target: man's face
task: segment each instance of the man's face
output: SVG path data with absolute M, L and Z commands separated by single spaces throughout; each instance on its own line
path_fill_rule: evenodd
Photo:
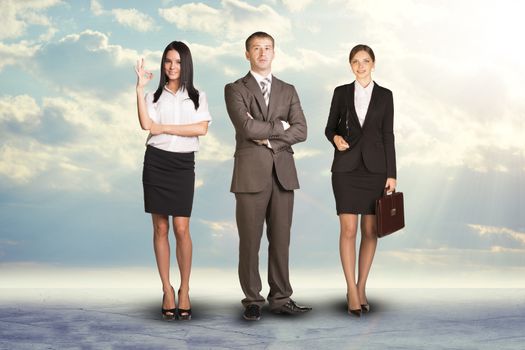
M 268 74 L 271 70 L 271 64 L 273 60 L 274 56 L 274 50 L 271 38 L 267 38 L 265 37 L 259 38 L 255 37 L 257 38 L 252 39 L 250 43 L 249 49 L 246 53 L 246 57 L 250 62 L 251 70 L 264 75 Z

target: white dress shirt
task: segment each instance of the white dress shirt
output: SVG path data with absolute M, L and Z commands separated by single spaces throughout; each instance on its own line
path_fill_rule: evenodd
M 259 88 L 261 88 L 261 81 L 265 80 L 263 79 L 268 79 L 270 82 L 267 87 L 268 91 L 268 96 L 270 96 L 271 92 L 272 73 L 269 74 L 265 77 L 251 70 L 249 71 L 256 80 L 258 84 Z
M 354 93 L 354 103 L 356 112 L 361 126 L 363 126 L 367 112 L 370 103 L 372 92 L 374 87 L 374 83 L 372 80 L 367 87 L 362 87 L 358 81 L 355 81 L 354 84 L 355 88 Z
M 196 111 L 193 101 L 189 97 L 187 90 L 183 90 L 179 89 L 176 93 L 165 87 L 157 102 L 153 103 L 154 94 L 151 92 L 145 95 L 145 99 L 149 117 L 157 124 L 174 124 L 176 125 L 197 123 L 203 121 L 211 121 L 211 116 L 208 110 L 208 105 L 206 96 L 203 91 L 199 91 L 199 107 Z M 199 141 L 198 136 L 191 136 L 191 137 L 166 134 L 154 135 L 149 134 L 146 144 L 167 151 L 185 153 L 194 152 L 199 150 Z
M 269 74 L 265 77 L 251 70 L 249 71 L 256 80 L 260 88 L 261 88 L 261 83 L 264 79 L 268 79 L 269 83 L 267 84 L 268 96 L 270 96 L 271 92 L 272 73 Z M 291 126 L 285 121 L 281 120 L 281 122 L 285 131 Z M 271 144 L 269 140 L 266 140 L 267 142 L 266 146 L 271 149 L 272 148 Z

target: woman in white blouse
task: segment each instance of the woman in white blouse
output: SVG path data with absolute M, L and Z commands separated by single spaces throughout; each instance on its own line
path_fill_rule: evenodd
M 362 312 L 368 312 L 370 308 L 366 295 L 366 283 L 377 245 L 375 203 L 385 189 L 392 192 L 396 186 L 396 166 L 393 127 L 393 101 L 392 92 L 373 81 L 371 75 L 375 65 L 375 54 L 368 45 L 357 45 L 350 51 L 349 62 L 356 79 L 353 83 L 340 86 L 335 89 L 325 131 L 325 135 L 334 147 L 334 157 L 332 165 L 332 183 L 340 225 L 340 240 L 339 244 L 341 260 L 347 285 L 347 301 L 349 314 L 360 316 Z M 355 274 L 356 260 L 356 238 L 359 214 L 360 215 L 361 239 L 357 283 Z
M 205 136 L 211 119 L 205 93 L 197 90 L 193 87 L 193 65 L 190 49 L 183 43 L 175 40 L 164 49 L 161 62 L 159 85 L 155 92 L 144 95 L 144 88 L 154 75 L 144 69 L 144 60 L 138 61 L 135 69 L 137 76 L 137 102 L 139 122 L 143 130 L 149 130 L 144 160 L 143 179 L 145 211 L 152 214 L 154 238 L 154 250 L 163 290 L 162 315 L 167 320 L 177 319 L 191 320 L 191 308 L 189 296 L 189 281 L 192 257 L 192 243 L 189 228 L 193 199 L 195 175 L 194 170 L 194 154 L 199 148 L 198 136 Z M 170 279 L 169 215 L 171 217 L 176 240 L 176 256 L 180 273 L 180 284 L 177 303 Z

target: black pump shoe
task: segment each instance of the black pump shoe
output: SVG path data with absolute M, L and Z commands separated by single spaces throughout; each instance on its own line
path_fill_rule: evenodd
M 346 294 L 347 302 L 347 310 L 349 314 L 357 317 L 361 317 L 362 310 L 361 308 L 357 309 L 350 309 L 350 304 L 348 298 L 348 294 Z
M 177 310 L 177 318 L 180 320 L 191 320 L 192 316 L 192 313 L 191 308 L 187 309 L 183 309 L 179 307 Z M 179 302 L 180 304 L 180 288 L 178 291 Z M 189 297 L 188 298 L 189 300 Z
M 177 310 L 176 308 L 170 309 L 166 309 L 163 307 L 165 298 L 165 292 L 163 295 L 162 301 L 162 305 L 161 310 L 163 319 L 169 321 L 171 321 L 175 319 L 177 314 Z
M 351 315 L 358 317 L 361 317 L 362 310 L 360 309 L 348 309 L 348 313 Z

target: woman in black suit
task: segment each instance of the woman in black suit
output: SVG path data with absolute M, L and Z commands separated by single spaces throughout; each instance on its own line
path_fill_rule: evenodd
M 335 148 L 332 166 L 332 183 L 340 225 L 340 256 L 347 284 L 347 300 L 349 313 L 358 316 L 370 310 L 366 295 L 366 283 L 377 245 L 375 209 L 375 200 L 381 196 L 385 188 L 392 192 L 396 186 L 396 166 L 393 127 L 393 99 L 391 91 L 380 86 L 372 80 L 371 74 L 375 64 L 375 55 L 371 48 L 365 45 L 357 45 L 350 52 L 349 61 L 356 80 L 352 83 L 335 88 L 325 132 L 325 135 Z M 355 275 L 356 255 L 356 236 L 359 216 L 360 215 L 361 238 L 357 284 Z

